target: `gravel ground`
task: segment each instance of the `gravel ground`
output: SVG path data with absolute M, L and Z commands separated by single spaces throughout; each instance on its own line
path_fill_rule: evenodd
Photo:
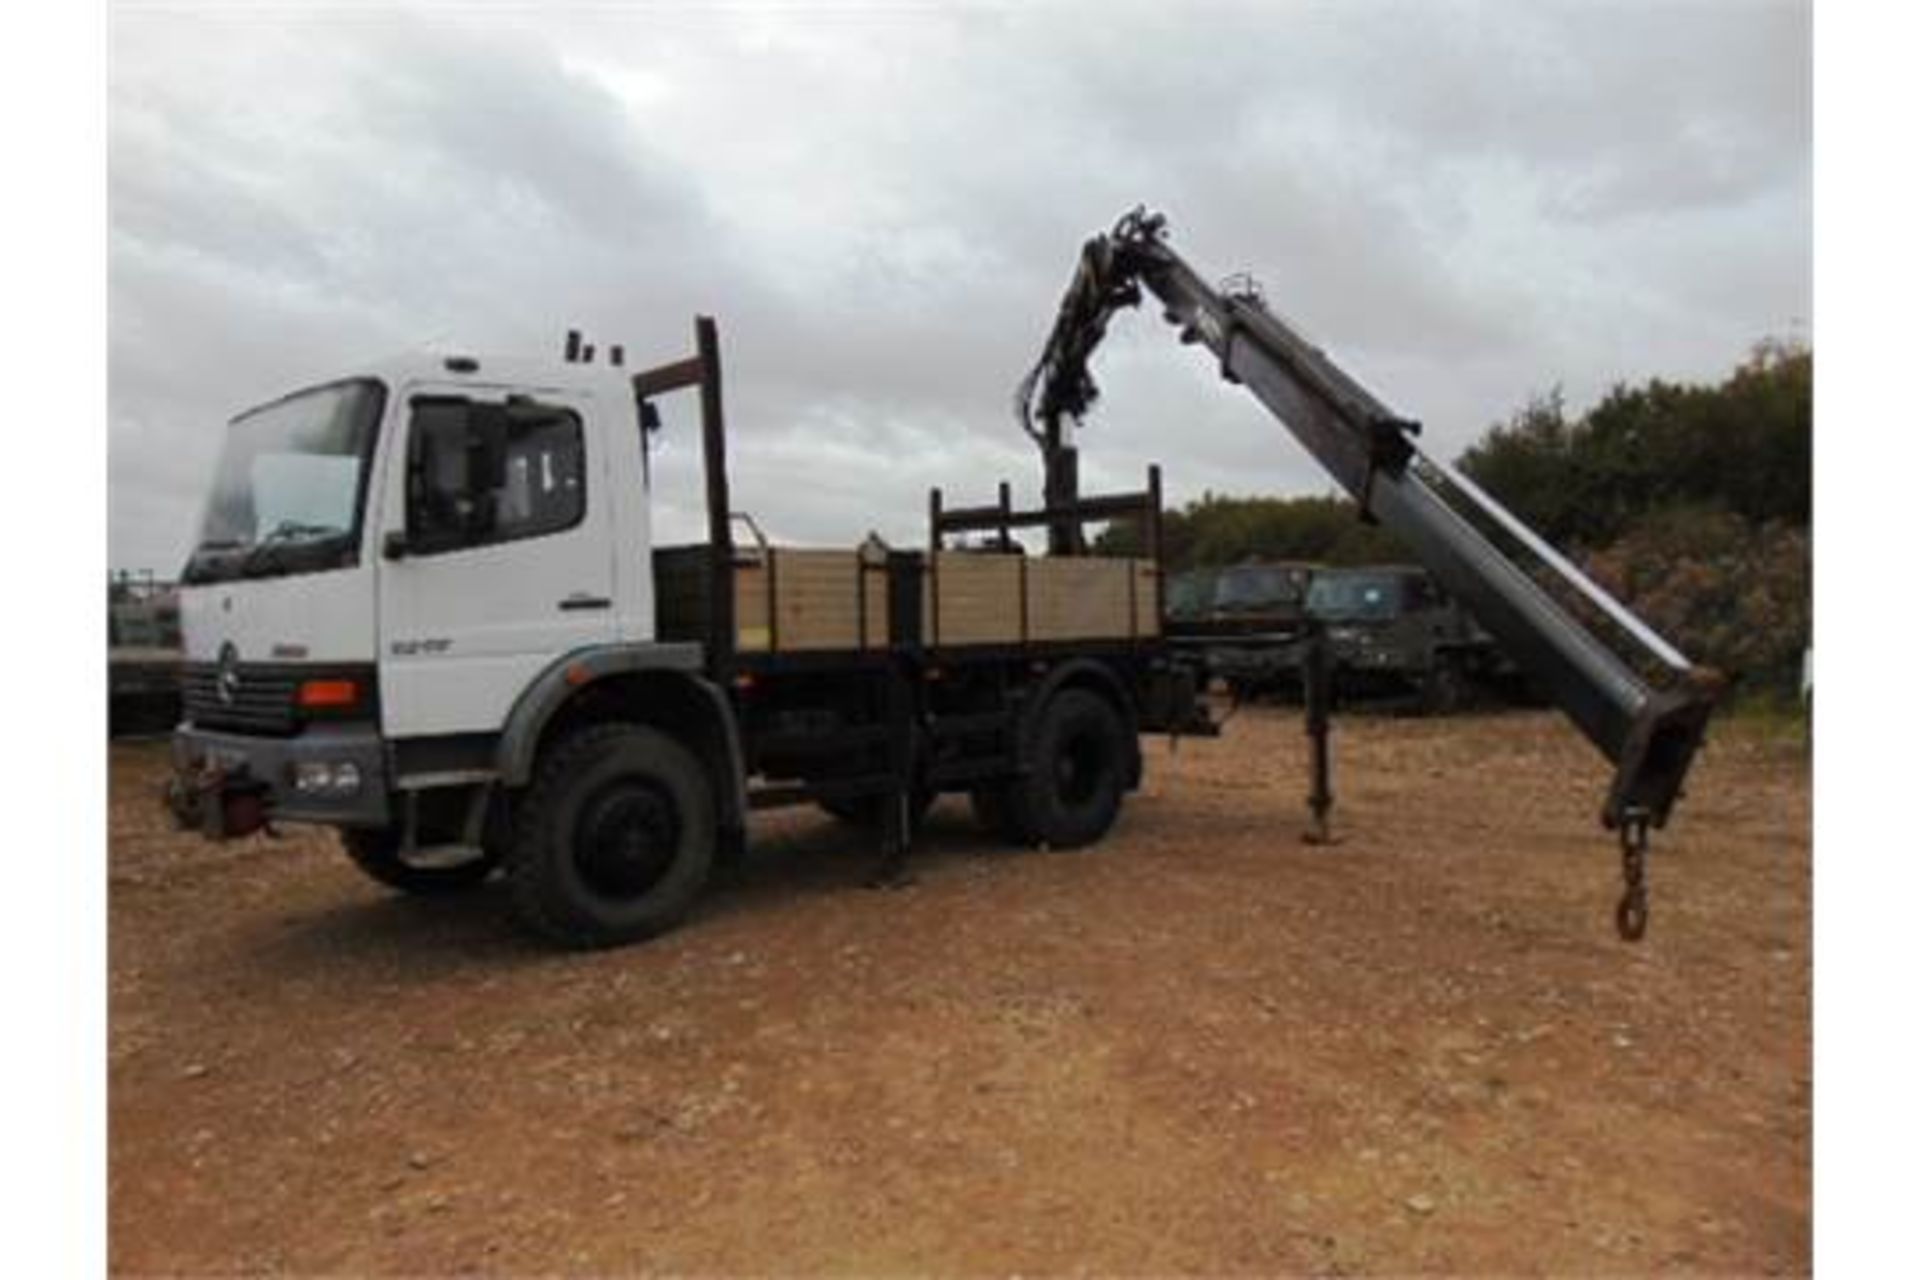
M 1810 806 L 1806 747 L 1735 724 L 1720 730 L 1671 829 L 1655 835 L 1651 936 L 1629 947 L 1611 932 L 1618 858 L 1595 821 L 1604 766 L 1557 716 L 1522 712 L 1432 722 L 1353 718 L 1336 726 L 1337 845 L 1300 844 L 1306 744 L 1293 714 L 1243 711 L 1219 742 L 1149 743 L 1148 780 L 1104 845 L 1068 854 L 995 849 L 951 800 L 935 810 L 907 890 L 862 889 L 869 854 L 828 818 L 795 810 L 759 824 L 753 854 L 683 930 L 648 945 L 585 956 L 547 951 L 513 929 L 497 885 L 453 901 L 404 901 L 361 879 L 321 832 L 213 846 L 169 831 L 154 802 L 164 746 L 111 747 L 110 1262 L 118 1273 L 616 1272 L 1801 1273 L 1811 1268 Z

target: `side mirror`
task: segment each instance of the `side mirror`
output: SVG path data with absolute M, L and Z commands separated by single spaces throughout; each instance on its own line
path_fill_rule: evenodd
M 658 431 L 662 428 L 662 420 L 658 409 L 650 400 L 640 400 L 638 410 L 640 424 L 643 434 L 651 434 Z
M 406 558 L 410 550 L 406 533 L 401 530 L 392 530 L 387 532 L 382 544 L 382 553 L 384 560 L 395 561 Z

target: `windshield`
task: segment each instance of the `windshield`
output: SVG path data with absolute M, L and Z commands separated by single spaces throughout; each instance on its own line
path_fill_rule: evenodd
M 1168 615 L 1179 617 L 1198 617 L 1204 613 L 1212 599 L 1213 583 L 1212 574 L 1190 572 L 1175 576 L 1169 586 L 1166 608 Z
M 1300 602 L 1308 575 L 1305 570 L 1286 566 L 1242 566 L 1223 571 L 1216 587 L 1215 606 L 1224 610 L 1244 610 Z
M 1322 573 L 1314 577 L 1307 595 L 1307 611 L 1312 616 L 1327 621 L 1388 620 L 1398 615 L 1402 601 L 1402 582 L 1396 576 L 1373 574 L 1363 575 Z
M 357 556 L 366 467 L 385 396 L 379 383 L 355 380 L 305 391 L 240 416 L 229 426 L 194 552 L 184 576 L 192 581 L 306 571 L 353 564 Z

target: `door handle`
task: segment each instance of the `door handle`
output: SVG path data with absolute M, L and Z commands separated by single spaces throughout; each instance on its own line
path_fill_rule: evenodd
M 609 609 L 613 603 L 609 598 L 596 596 L 583 592 L 576 592 L 558 602 L 558 607 L 564 611 L 592 610 Z

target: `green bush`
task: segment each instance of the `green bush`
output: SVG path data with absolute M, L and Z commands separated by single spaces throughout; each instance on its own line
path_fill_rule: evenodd
M 1690 656 L 1735 678 L 1743 695 L 1793 700 L 1811 630 L 1812 351 L 1802 344 L 1767 340 L 1718 385 L 1680 385 L 1655 379 L 1638 386 L 1618 385 L 1586 413 L 1570 418 L 1558 391 L 1536 397 L 1504 423 L 1493 426 L 1459 460 L 1463 470 L 1555 545 L 1561 547 Z M 1342 497 L 1228 497 L 1210 494 L 1163 518 L 1163 550 L 1171 568 L 1222 566 L 1253 558 L 1345 565 L 1415 559 L 1383 529 L 1360 522 L 1355 504 Z M 1096 546 L 1111 555 L 1143 550 L 1138 530 L 1122 523 L 1108 530 Z
M 1460 457 L 1461 468 L 1550 540 L 1562 546 L 1608 546 L 1650 513 L 1677 506 L 1719 507 L 1756 524 L 1777 521 L 1805 528 L 1811 521 L 1812 351 L 1800 345 L 1769 340 L 1757 344 L 1747 360 L 1717 386 L 1683 386 L 1654 379 L 1640 387 L 1616 386 L 1586 414 L 1569 420 L 1558 391 L 1537 397 L 1505 423 L 1494 425 Z
M 1811 638 L 1811 541 L 1807 530 L 1776 521 L 1755 525 L 1730 511 L 1680 506 L 1649 515 L 1609 547 L 1586 557 L 1587 572 L 1692 658 L 1736 679 L 1739 692 L 1790 695 L 1798 688 L 1802 655 Z

